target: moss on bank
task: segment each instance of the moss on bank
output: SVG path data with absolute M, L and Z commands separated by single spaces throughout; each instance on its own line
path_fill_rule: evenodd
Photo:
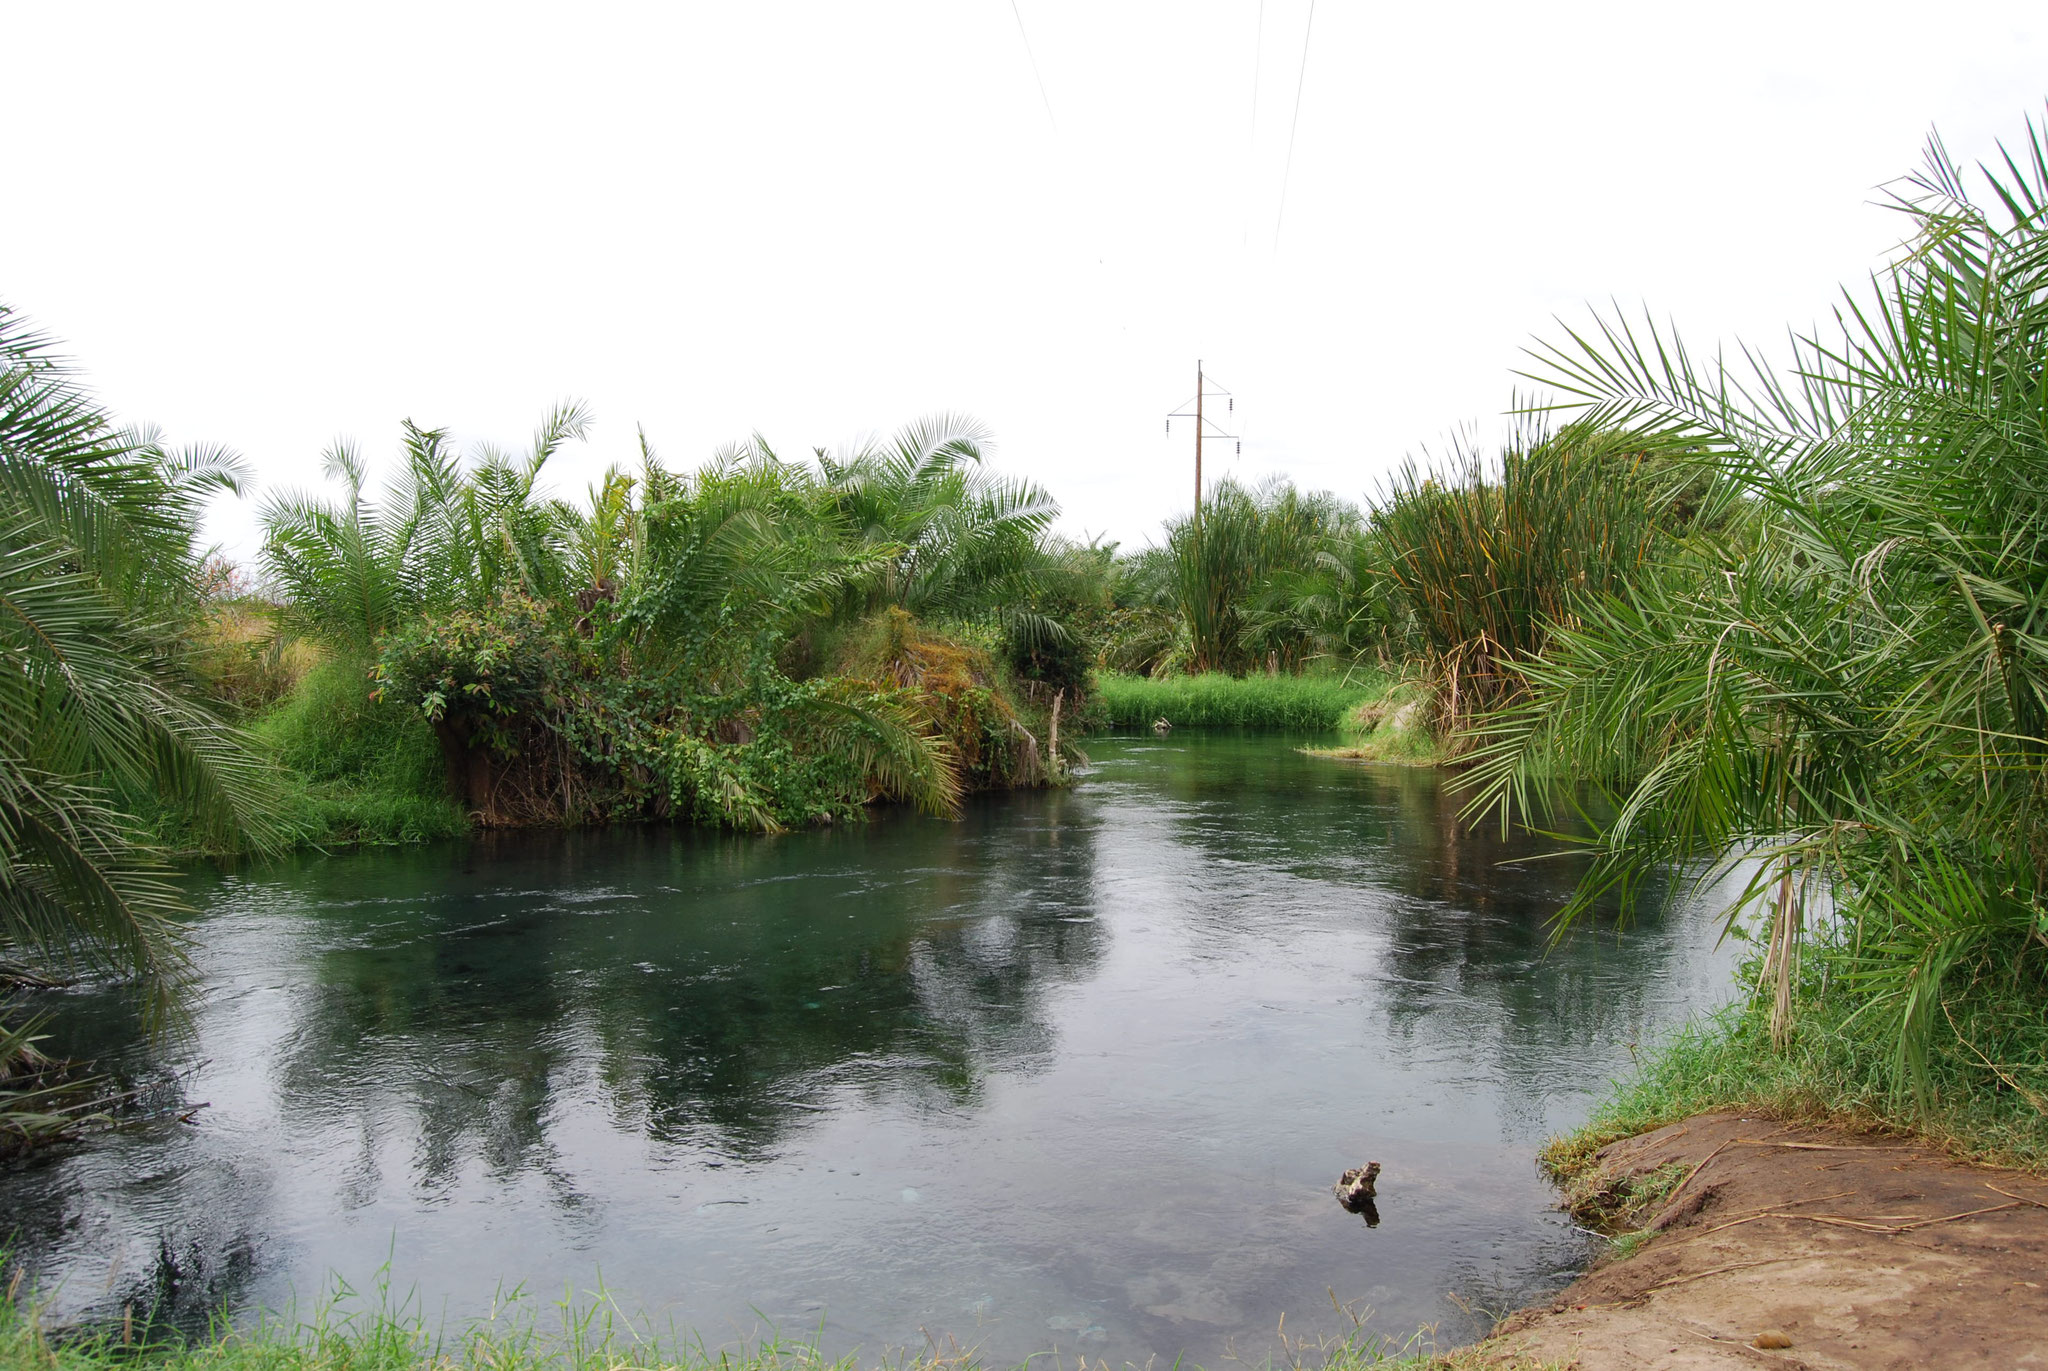
M 1254 675 L 1235 677 L 1220 673 L 1154 678 L 1103 672 L 1096 676 L 1094 698 L 1109 728 L 1143 729 L 1162 717 L 1176 727 L 1232 727 L 1303 732 L 1337 731 L 1356 707 L 1385 695 L 1391 680 L 1379 675 L 1328 676 Z

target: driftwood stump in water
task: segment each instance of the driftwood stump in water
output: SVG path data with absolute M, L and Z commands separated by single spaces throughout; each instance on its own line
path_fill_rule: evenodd
M 1346 1170 L 1333 1190 L 1343 1208 L 1352 1213 L 1365 1213 L 1374 1210 L 1375 1182 L 1381 1170 L 1381 1163 L 1369 1162 L 1365 1166 Z M 1371 1213 L 1369 1221 L 1377 1218 L 1376 1213 Z

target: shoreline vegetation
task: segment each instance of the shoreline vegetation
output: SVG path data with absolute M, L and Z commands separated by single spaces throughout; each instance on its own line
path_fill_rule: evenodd
M 791 462 L 754 439 L 679 474 L 648 448 L 574 502 L 544 492 L 543 468 L 589 424 L 576 404 L 549 413 L 525 453 L 455 450 L 445 430 L 404 424 L 394 477 L 377 491 L 351 445 L 326 454 L 331 495 L 272 494 L 259 567 L 235 568 L 197 548 L 202 500 L 246 484 L 238 459 L 114 424 L 45 339 L 0 306 L 0 760 L 0 965 L 19 986 L 90 975 L 132 981 L 159 1026 L 173 1021 L 179 970 L 174 852 L 256 859 L 298 845 L 420 841 L 490 826 L 677 820 L 759 832 L 857 820 L 876 802 L 950 815 L 966 791 L 1063 784 L 1091 725 L 1343 730 L 1329 757 L 1451 766 L 1467 820 L 1572 832 L 1591 869 L 1556 929 L 1673 871 L 1748 876 L 1721 919 L 1750 949 L 1742 1003 L 1664 1043 L 1546 1163 L 1568 1182 L 1602 1145 L 1727 1108 L 1899 1129 L 1967 1156 L 2040 1168 L 2048 1158 L 2048 342 L 2048 130 L 2029 122 L 2025 144 L 1971 171 L 1930 143 L 1925 170 L 1890 188 L 1907 244 L 1779 369 L 1760 354 L 1697 356 L 1665 329 L 1610 314 L 1531 351 L 1532 400 L 1502 451 L 1400 469 L 1366 507 L 1284 483 L 1222 483 L 1142 551 L 1058 539 L 1050 495 L 994 471 L 979 424 L 943 414 L 878 440 Z M 79 1120 L 12 1099 L 0 1074 L 0 1152 L 53 1141 Z M 66 1357 L 10 1311 L 11 1356 Z M 0 1025 L 13 1057 L 49 1077 L 30 1027 Z M 324 1363 L 379 1366 L 386 1329 Z M 235 1364 L 294 1366 L 286 1345 Z
M 219 1317 L 205 1330 L 165 1330 L 152 1324 L 146 1310 L 130 1309 L 122 1321 L 90 1327 L 50 1329 L 41 1322 L 34 1291 L 24 1288 L 17 1267 L 0 1290 L 0 1367 L 10 1371 L 109 1371 L 142 1365 L 156 1371 L 411 1371 L 422 1366 L 455 1371 L 980 1371 L 1000 1365 L 949 1339 L 833 1357 L 821 1353 L 815 1340 L 769 1332 L 746 1342 L 710 1345 L 693 1331 L 655 1324 L 624 1312 L 602 1288 L 549 1301 L 514 1292 L 497 1301 L 488 1315 L 453 1326 L 428 1322 L 415 1295 L 398 1297 L 383 1283 L 373 1287 L 370 1300 L 340 1286 L 307 1312 L 262 1313 L 233 1323 Z M 1440 1351 L 1434 1327 L 1397 1337 L 1369 1328 L 1370 1311 L 1339 1305 L 1351 1327 L 1343 1336 L 1308 1338 L 1287 1334 L 1284 1319 L 1271 1337 L 1271 1350 L 1255 1362 L 1244 1352 L 1236 1360 L 1276 1371 L 1463 1371 L 1476 1366 L 1470 1346 Z M 1110 1371 L 1107 1360 L 1050 1347 L 1020 1365 L 1041 1371 Z
M 1103 671 L 1094 678 L 1093 713 L 1106 728 L 1141 732 L 1163 718 L 1174 728 L 1222 728 L 1317 733 L 1341 730 L 1360 706 L 1383 696 L 1391 684 L 1381 672 L 1366 669 L 1346 676 L 1255 674 L 1235 676 L 1222 672 L 1151 677 Z

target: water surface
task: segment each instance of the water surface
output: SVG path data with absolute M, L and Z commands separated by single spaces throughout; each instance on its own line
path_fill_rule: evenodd
M 1638 1041 L 1728 992 L 1728 962 L 1705 919 L 1649 907 L 1623 937 L 1588 931 L 1546 955 L 1544 924 L 1575 875 L 1539 841 L 1460 831 L 1435 773 L 1312 760 L 1272 736 L 1097 740 L 1094 771 L 1070 792 L 985 797 L 955 824 L 891 813 L 866 826 L 761 839 L 665 830 L 516 835 L 442 847 L 299 859 L 201 882 L 192 1035 L 168 1050 L 122 1049 L 129 1012 L 108 992 L 55 996 L 61 1030 L 196 1115 L 98 1139 L 0 1175 L 0 1215 L 60 1318 L 92 1315 L 168 1292 L 182 1311 L 303 1303 L 338 1274 L 362 1290 L 379 1270 L 453 1327 L 514 1285 L 549 1296 L 604 1284 L 621 1306 L 722 1343 L 778 1326 L 844 1352 L 959 1342 L 1002 1364 L 1055 1347 L 1113 1361 L 1263 1359 L 1283 1311 L 1290 1335 L 1340 1332 L 1329 1291 L 1396 1336 L 1433 1323 L 1450 1339 L 1565 1282 L 1587 1254 L 1532 1162 L 1543 1136 L 1577 1122 Z M 1339 1209 L 1328 1189 L 1341 1170 L 1371 1158 L 1385 1164 L 1377 1228 Z

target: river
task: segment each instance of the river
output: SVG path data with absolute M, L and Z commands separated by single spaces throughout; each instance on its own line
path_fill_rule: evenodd
M 1589 1256 L 1532 1160 L 1544 1136 L 1577 1123 L 1635 1046 L 1730 993 L 1730 954 L 1703 915 L 1652 897 L 1625 932 L 1590 926 L 1548 951 L 1546 922 L 1577 874 L 1544 840 L 1462 830 L 1437 773 L 1316 760 L 1276 737 L 1187 734 L 1092 740 L 1093 768 L 1072 790 L 981 797 L 954 823 L 889 812 L 866 826 L 757 838 L 661 829 L 497 835 L 458 845 L 311 857 L 196 879 L 189 1026 L 170 1046 L 134 1048 L 129 1002 L 108 990 L 44 996 L 65 1045 L 154 1086 L 162 1121 L 99 1137 L 0 1173 L 0 1226 L 59 1321 L 160 1301 L 188 1325 L 211 1308 L 305 1307 L 340 1278 L 366 1297 L 379 1281 L 451 1330 L 515 1289 L 549 1300 L 602 1286 L 621 1309 L 718 1346 L 767 1333 L 822 1338 L 828 1351 L 977 1347 L 995 1365 L 1056 1348 L 1114 1362 L 1262 1360 L 1288 1337 L 1341 1334 L 1355 1314 L 1397 1341 L 1428 1325 L 1446 1345 L 1565 1283 Z M 1377 1227 L 1341 1210 L 1329 1190 L 1341 1170 L 1381 1161 Z

